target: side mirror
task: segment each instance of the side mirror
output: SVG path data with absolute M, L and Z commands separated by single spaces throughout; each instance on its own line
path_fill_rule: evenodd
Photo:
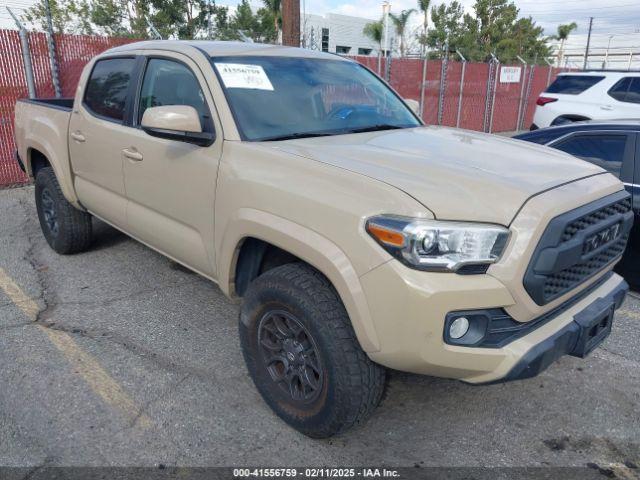
M 201 146 L 209 146 L 214 142 L 215 138 L 213 134 L 208 132 L 203 132 L 198 113 L 192 106 L 182 105 L 172 105 L 168 106 L 149 107 L 145 111 L 141 121 L 141 128 L 149 135 L 162 138 L 190 143 Z
M 404 99 L 404 101 L 411 109 L 416 115 L 420 116 L 420 111 L 419 113 L 420 106 L 419 102 L 415 100 L 411 99 Z

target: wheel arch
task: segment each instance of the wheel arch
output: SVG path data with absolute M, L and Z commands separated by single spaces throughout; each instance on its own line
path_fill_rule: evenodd
M 266 212 L 244 208 L 237 212 L 229 222 L 219 246 L 217 257 L 219 261 L 219 286 L 231 298 L 242 296 L 251 280 L 270 268 L 294 261 L 305 262 L 323 274 L 336 290 L 348 313 L 361 346 L 366 351 L 377 351 L 380 347 L 364 293 L 357 273 L 345 253 L 335 244 L 327 238 L 318 233 L 298 224 Z M 271 262 L 268 266 L 265 261 Z
M 68 156 L 61 160 L 55 153 L 56 150 L 45 144 L 33 141 L 35 139 L 29 139 L 29 144 L 26 149 L 26 155 L 24 159 L 25 169 L 30 178 L 35 179 L 38 170 L 48 166 L 52 168 L 59 183 L 63 194 L 68 201 L 77 208 L 82 209 L 73 187 L 72 172 L 68 160 Z

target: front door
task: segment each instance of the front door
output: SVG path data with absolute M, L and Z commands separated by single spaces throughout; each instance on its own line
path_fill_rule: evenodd
M 123 172 L 123 161 L 122 150 L 134 129 L 130 125 L 130 112 L 136 64 L 136 58 L 131 56 L 99 59 L 94 65 L 85 83 L 84 92 L 78 93 L 69 126 L 69 151 L 74 174 L 74 184 L 79 200 L 88 210 L 116 226 L 126 230 L 126 199 Z
M 152 137 L 138 127 L 128 136 L 128 143 L 123 151 L 125 186 L 128 200 L 127 207 L 128 230 L 139 239 L 178 261 L 209 277 L 215 278 L 214 239 L 214 207 L 216 183 L 221 152 L 222 139 L 219 133 L 214 144 L 208 147 L 202 147 L 179 141 Z M 176 53 L 158 52 L 158 56 L 151 54 L 147 57 L 134 116 L 134 125 L 139 126 L 145 110 L 150 107 L 172 105 L 190 105 L 198 111 L 203 131 L 220 132 L 213 102 L 205 80 L 198 67 L 189 58 Z

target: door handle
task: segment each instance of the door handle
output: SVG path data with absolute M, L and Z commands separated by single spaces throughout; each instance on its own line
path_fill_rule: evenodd
M 601 105 L 601 107 L 599 107 L 603 110 L 607 110 L 608 111 L 613 110 L 613 107 L 610 105 Z
M 136 161 L 141 161 L 143 160 L 143 156 L 141 153 L 134 149 L 126 149 L 126 148 L 122 150 L 122 151 L 125 157 L 126 157 L 131 160 Z
M 86 139 L 85 138 L 80 131 L 74 131 L 76 132 L 72 132 L 70 135 L 75 141 L 80 143 L 85 142 Z

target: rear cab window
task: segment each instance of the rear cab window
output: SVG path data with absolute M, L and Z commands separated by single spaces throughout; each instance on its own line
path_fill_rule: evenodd
M 125 118 L 125 110 L 131 77 L 136 63 L 136 58 L 107 58 L 96 62 L 93 68 L 86 86 L 83 103 L 86 108 L 94 115 L 107 120 L 123 123 Z
M 604 76 L 586 75 L 559 75 L 556 79 L 546 90 L 546 93 L 577 95 L 582 93 L 604 79 Z

